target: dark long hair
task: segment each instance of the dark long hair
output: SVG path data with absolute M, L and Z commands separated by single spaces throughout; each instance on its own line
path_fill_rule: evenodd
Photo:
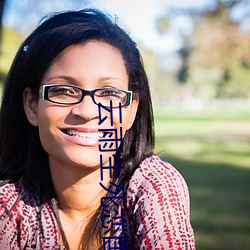
M 139 98 L 139 104 L 135 120 L 133 125 L 126 133 L 123 142 L 123 153 L 118 150 L 116 154 L 118 157 L 123 159 L 122 165 L 125 166 L 121 171 L 119 179 L 117 174 L 114 170 L 113 178 L 113 182 L 119 185 L 124 181 L 126 190 L 131 176 L 141 161 L 153 153 L 154 143 L 153 114 L 150 94 L 147 77 L 145 72 L 140 54 L 135 42 L 130 38 L 126 32 L 122 29 L 107 15 L 99 11 L 91 9 L 87 9 L 80 11 L 70 11 L 61 13 L 57 13 L 46 18 L 39 25 L 22 44 L 14 60 L 6 81 L 0 114 L 0 179 L 12 182 L 21 181 L 27 185 L 31 185 L 34 180 L 38 180 L 41 188 L 41 202 L 45 202 L 53 196 L 53 188 L 50 177 L 48 157 L 41 145 L 37 128 L 32 126 L 28 121 L 24 112 L 23 105 L 23 91 L 27 86 L 36 92 L 40 85 L 43 76 L 55 57 L 67 47 L 71 45 L 83 44 L 91 40 L 102 41 L 111 45 L 120 51 L 123 57 L 129 78 L 129 89 L 136 93 Z M 87 249 L 89 244 L 97 239 L 100 243 L 103 232 L 100 221 L 103 212 L 100 208 L 93 217 L 83 236 L 82 247 Z M 109 204 L 111 208 L 114 205 Z

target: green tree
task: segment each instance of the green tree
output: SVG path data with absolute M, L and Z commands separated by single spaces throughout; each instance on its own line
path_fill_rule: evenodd
M 225 97 L 224 98 L 244 96 L 250 96 L 250 92 L 244 83 L 240 84 L 239 85 L 240 79 L 236 79 L 236 75 L 234 73 L 236 67 L 239 70 L 246 70 L 250 68 L 250 32 L 242 29 L 241 22 L 232 19 L 231 12 L 235 6 L 246 1 L 230 1 L 226 2 L 218 1 L 214 9 L 206 10 L 197 17 L 198 22 L 197 22 L 193 33 L 190 39 L 190 41 L 194 48 L 189 58 L 189 66 L 191 70 L 198 70 L 201 68 L 215 68 L 219 69 L 220 73 L 215 84 L 215 96 L 219 98 Z
M 199 10 L 191 8 L 187 9 L 179 9 L 172 10 L 167 18 L 171 20 L 171 15 L 185 15 L 190 17 L 193 22 L 193 32 L 189 35 L 182 36 L 184 46 L 179 51 L 180 57 L 182 61 L 181 67 L 178 72 L 178 76 L 179 82 L 186 82 L 195 85 L 196 90 L 204 87 L 203 83 L 207 81 L 207 74 L 211 76 L 212 84 L 209 85 L 213 88 L 213 97 L 223 98 L 240 97 L 250 97 L 250 90 L 249 85 L 244 76 L 250 73 L 250 30 L 243 27 L 244 21 L 249 17 L 250 11 L 250 4 L 248 0 L 230 0 L 226 1 L 218 0 L 211 6 Z M 244 14 L 236 20 L 231 14 L 239 7 Z M 199 72 L 203 72 L 203 78 L 201 75 Z

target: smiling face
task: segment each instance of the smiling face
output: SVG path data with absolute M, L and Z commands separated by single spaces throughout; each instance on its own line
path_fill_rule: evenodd
M 97 131 L 100 129 L 106 130 L 113 129 L 117 129 L 118 135 L 120 139 L 119 131 L 122 126 L 123 135 L 132 126 L 136 113 L 138 104 L 138 100 L 134 100 L 130 106 L 122 107 L 122 124 L 120 120 L 119 108 L 113 108 L 113 126 L 111 126 L 111 120 L 110 113 L 102 108 L 101 115 L 109 117 L 99 126 L 99 114 L 98 107 L 93 101 L 90 95 L 86 95 L 80 103 L 71 105 L 63 105 L 50 102 L 39 98 L 38 103 L 33 100 L 30 90 L 26 89 L 24 92 L 24 106 L 27 117 L 31 124 L 39 128 L 40 139 L 43 147 L 48 154 L 51 167 L 58 165 L 65 167 L 79 166 L 84 168 L 93 169 L 99 168 L 100 162 L 100 153 L 103 157 L 103 165 L 107 165 L 108 158 L 114 154 L 114 151 L 104 152 L 99 152 L 99 140 L 104 134 Z M 66 84 L 73 85 L 88 90 L 111 87 L 128 90 L 128 77 L 122 56 L 118 50 L 103 42 L 91 41 L 83 45 L 71 46 L 62 51 L 54 60 L 42 79 L 42 85 L 47 84 Z

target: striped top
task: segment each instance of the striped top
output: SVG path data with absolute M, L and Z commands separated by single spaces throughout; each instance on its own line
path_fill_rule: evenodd
M 171 165 L 162 161 L 158 156 L 151 156 L 144 160 L 137 168 L 130 180 L 128 189 L 125 195 L 124 222 L 124 231 L 117 230 L 114 236 L 118 239 L 121 235 L 125 235 L 127 249 L 141 250 L 142 249 L 149 250 L 154 249 L 165 250 L 195 250 L 195 244 L 193 231 L 190 223 L 189 204 L 189 195 L 186 183 L 178 171 Z M 60 243 L 58 220 L 52 200 L 40 205 L 38 195 L 32 187 L 24 189 L 21 183 L 17 184 L 7 184 L 0 186 L 0 249 L 51 249 L 63 250 L 67 249 Z M 111 249 L 108 245 L 105 245 L 104 249 Z M 125 249 L 116 247 L 112 249 Z

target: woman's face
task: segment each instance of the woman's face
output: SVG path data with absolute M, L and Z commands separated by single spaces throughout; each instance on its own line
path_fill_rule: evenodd
M 90 95 L 86 95 L 79 104 L 67 105 L 56 104 L 49 101 L 40 99 L 34 108 L 34 103 L 28 100 L 30 95 L 28 91 L 24 92 L 24 99 L 25 110 L 28 118 L 31 123 L 39 128 L 40 139 L 43 146 L 49 157 L 50 166 L 57 164 L 67 167 L 73 166 L 88 168 L 99 168 L 100 164 L 100 154 L 102 154 L 103 160 L 103 165 L 108 165 L 108 160 L 115 152 L 114 143 L 112 147 L 113 151 L 99 151 L 99 140 L 101 135 L 97 129 L 117 129 L 118 138 L 120 138 L 120 127 L 122 127 L 123 136 L 128 129 L 132 126 L 136 113 L 138 104 L 138 100 L 134 100 L 130 106 L 122 107 L 122 123 L 120 123 L 120 117 L 119 108 L 113 108 L 113 126 L 111 126 L 111 114 L 106 110 L 101 108 L 101 118 L 107 116 L 107 118 L 102 124 L 98 125 L 99 119 L 98 105 L 94 103 Z M 122 56 L 118 50 L 103 42 L 91 41 L 83 45 L 71 46 L 63 51 L 56 57 L 43 77 L 42 84 L 68 84 L 77 86 L 87 90 L 92 90 L 98 88 L 113 87 L 128 90 L 128 77 Z M 111 140 L 115 138 L 115 133 L 109 135 Z M 102 148 L 105 146 L 103 141 Z

